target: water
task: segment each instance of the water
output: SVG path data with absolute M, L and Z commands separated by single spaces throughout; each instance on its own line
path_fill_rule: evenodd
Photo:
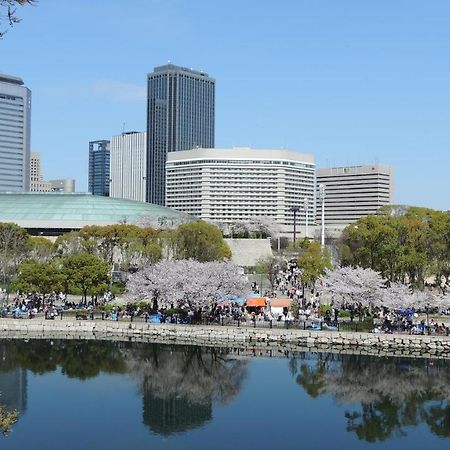
M 90 341 L 12 341 L 0 341 L 0 403 L 19 411 L 19 419 L 8 434 L 0 437 L 1 449 L 93 449 L 97 450 L 142 449 L 297 449 L 302 448 L 399 449 L 448 448 L 450 441 L 450 363 L 436 360 L 415 360 L 342 355 L 301 353 L 280 358 L 252 358 L 228 350 L 188 347 Z

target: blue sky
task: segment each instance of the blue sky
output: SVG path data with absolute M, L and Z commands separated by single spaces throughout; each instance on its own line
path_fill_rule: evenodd
M 315 154 L 318 167 L 379 162 L 393 165 L 396 173 L 396 202 L 449 210 L 450 166 L 450 0 L 126 0 L 40 0 L 36 6 L 19 8 L 18 12 L 22 19 L 0 42 L 0 72 L 21 76 L 33 93 L 32 126 L 32 150 L 41 152 L 45 178 L 75 177 L 78 191 L 87 190 L 88 140 L 108 138 L 121 132 L 124 122 L 127 130 L 145 130 L 146 110 L 146 73 L 169 60 L 176 64 L 204 70 L 216 79 L 216 146 L 250 146 L 264 148 L 286 148 Z

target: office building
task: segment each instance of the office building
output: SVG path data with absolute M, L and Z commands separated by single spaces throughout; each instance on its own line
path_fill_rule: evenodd
M 47 181 L 43 180 L 41 165 L 40 153 L 36 152 L 31 152 L 30 163 L 30 192 L 51 192 L 51 184 Z
M 110 171 L 111 183 L 110 196 L 112 197 L 145 202 L 146 198 L 146 133 L 128 132 L 117 136 L 112 137 L 110 147 Z
M 41 161 L 40 157 L 40 153 L 36 152 L 31 152 L 30 165 L 30 191 L 33 192 L 67 192 L 65 193 L 75 192 L 75 179 L 61 179 L 45 181 L 43 178 Z
M 148 202 L 161 205 L 165 204 L 165 165 L 168 153 L 182 151 L 200 147 L 205 148 L 210 148 L 214 147 L 215 80 L 209 77 L 206 73 L 168 64 L 156 68 L 148 76 L 147 143 L 147 193 L 146 198 Z
M 25 87 L 22 79 L 8 75 L 0 74 L 0 191 L 21 192 L 29 191 L 30 187 L 30 135 L 31 113 L 31 91 Z
M 325 187 L 325 227 L 340 226 L 345 226 L 366 215 L 376 214 L 380 207 L 393 203 L 394 193 L 394 176 L 392 167 L 377 164 L 373 165 L 327 168 L 317 169 L 317 187 L 322 183 Z M 318 204 L 317 209 L 317 223 L 321 222 L 320 209 Z
M 304 205 L 307 199 L 309 221 L 312 223 L 315 216 L 315 165 L 313 155 L 283 150 L 263 150 L 246 148 L 216 149 L 209 148 L 169 153 L 166 165 L 166 206 L 193 215 L 205 220 L 224 223 L 232 223 L 258 216 L 270 217 L 278 223 L 291 229 L 294 222 L 293 207 L 298 210 L 296 218 L 297 225 L 305 225 L 306 217 Z
M 94 195 L 105 196 L 109 196 L 110 180 L 110 148 L 109 150 L 110 140 L 98 140 L 89 142 L 89 157 L 88 180 L 88 191 Z

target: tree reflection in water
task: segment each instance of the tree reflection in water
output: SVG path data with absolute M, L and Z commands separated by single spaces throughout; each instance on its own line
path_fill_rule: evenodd
M 132 352 L 133 357 L 128 360 L 131 373 L 139 380 L 142 387 L 143 397 L 143 422 L 155 432 L 164 435 L 169 435 L 176 432 L 183 432 L 200 426 L 212 418 L 212 403 L 229 403 L 239 392 L 246 375 L 247 361 L 230 358 L 227 351 L 211 348 L 170 346 L 162 346 L 151 344 Z
M 247 361 L 230 358 L 228 350 L 208 348 L 113 342 L 106 341 L 48 340 L 0 340 L 0 373 L 8 373 L 19 368 L 38 374 L 59 370 L 66 376 L 83 380 L 95 377 L 102 373 L 117 374 L 129 374 L 136 380 L 143 397 L 143 423 L 156 433 L 167 435 L 176 432 L 182 432 L 199 426 L 212 419 L 212 407 L 214 403 L 226 403 L 234 398 L 239 392 L 246 375 Z
M 60 369 L 63 374 L 71 378 L 77 378 L 83 380 L 95 377 L 101 373 L 125 373 L 127 369 L 126 363 L 119 345 L 115 343 L 100 341 L 56 340 L 32 340 L 28 341 L 14 340 L 0 340 L 0 352 L 3 356 L 0 366 L 0 371 L 5 372 L 19 367 L 30 371 L 36 374 L 42 374 Z
M 333 396 L 338 404 L 345 405 L 359 404 L 359 406 L 346 411 L 347 431 L 356 433 L 359 439 L 370 442 L 383 441 L 392 437 L 405 435 L 407 428 L 417 426 L 423 422 L 427 424 L 432 432 L 441 437 L 450 437 L 450 363 L 442 360 L 409 359 L 401 358 L 378 358 L 359 355 L 313 354 L 303 353 L 292 357 L 289 362 L 290 369 L 298 384 L 313 398 L 324 395 Z

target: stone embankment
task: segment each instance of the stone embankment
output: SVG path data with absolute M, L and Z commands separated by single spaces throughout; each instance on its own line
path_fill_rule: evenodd
M 21 339 L 100 339 L 122 341 L 132 341 L 171 344 L 213 346 L 217 347 L 240 348 L 246 351 L 271 356 L 289 351 L 308 351 L 368 354 L 382 356 L 402 356 L 450 358 L 450 336 L 424 336 L 395 334 L 389 335 L 352 332 L 341 332 L 254 328 L 249 327 L 209 326 L 134 323 L 126 322 L 76 320 L 0 319 L 0 338 Z

